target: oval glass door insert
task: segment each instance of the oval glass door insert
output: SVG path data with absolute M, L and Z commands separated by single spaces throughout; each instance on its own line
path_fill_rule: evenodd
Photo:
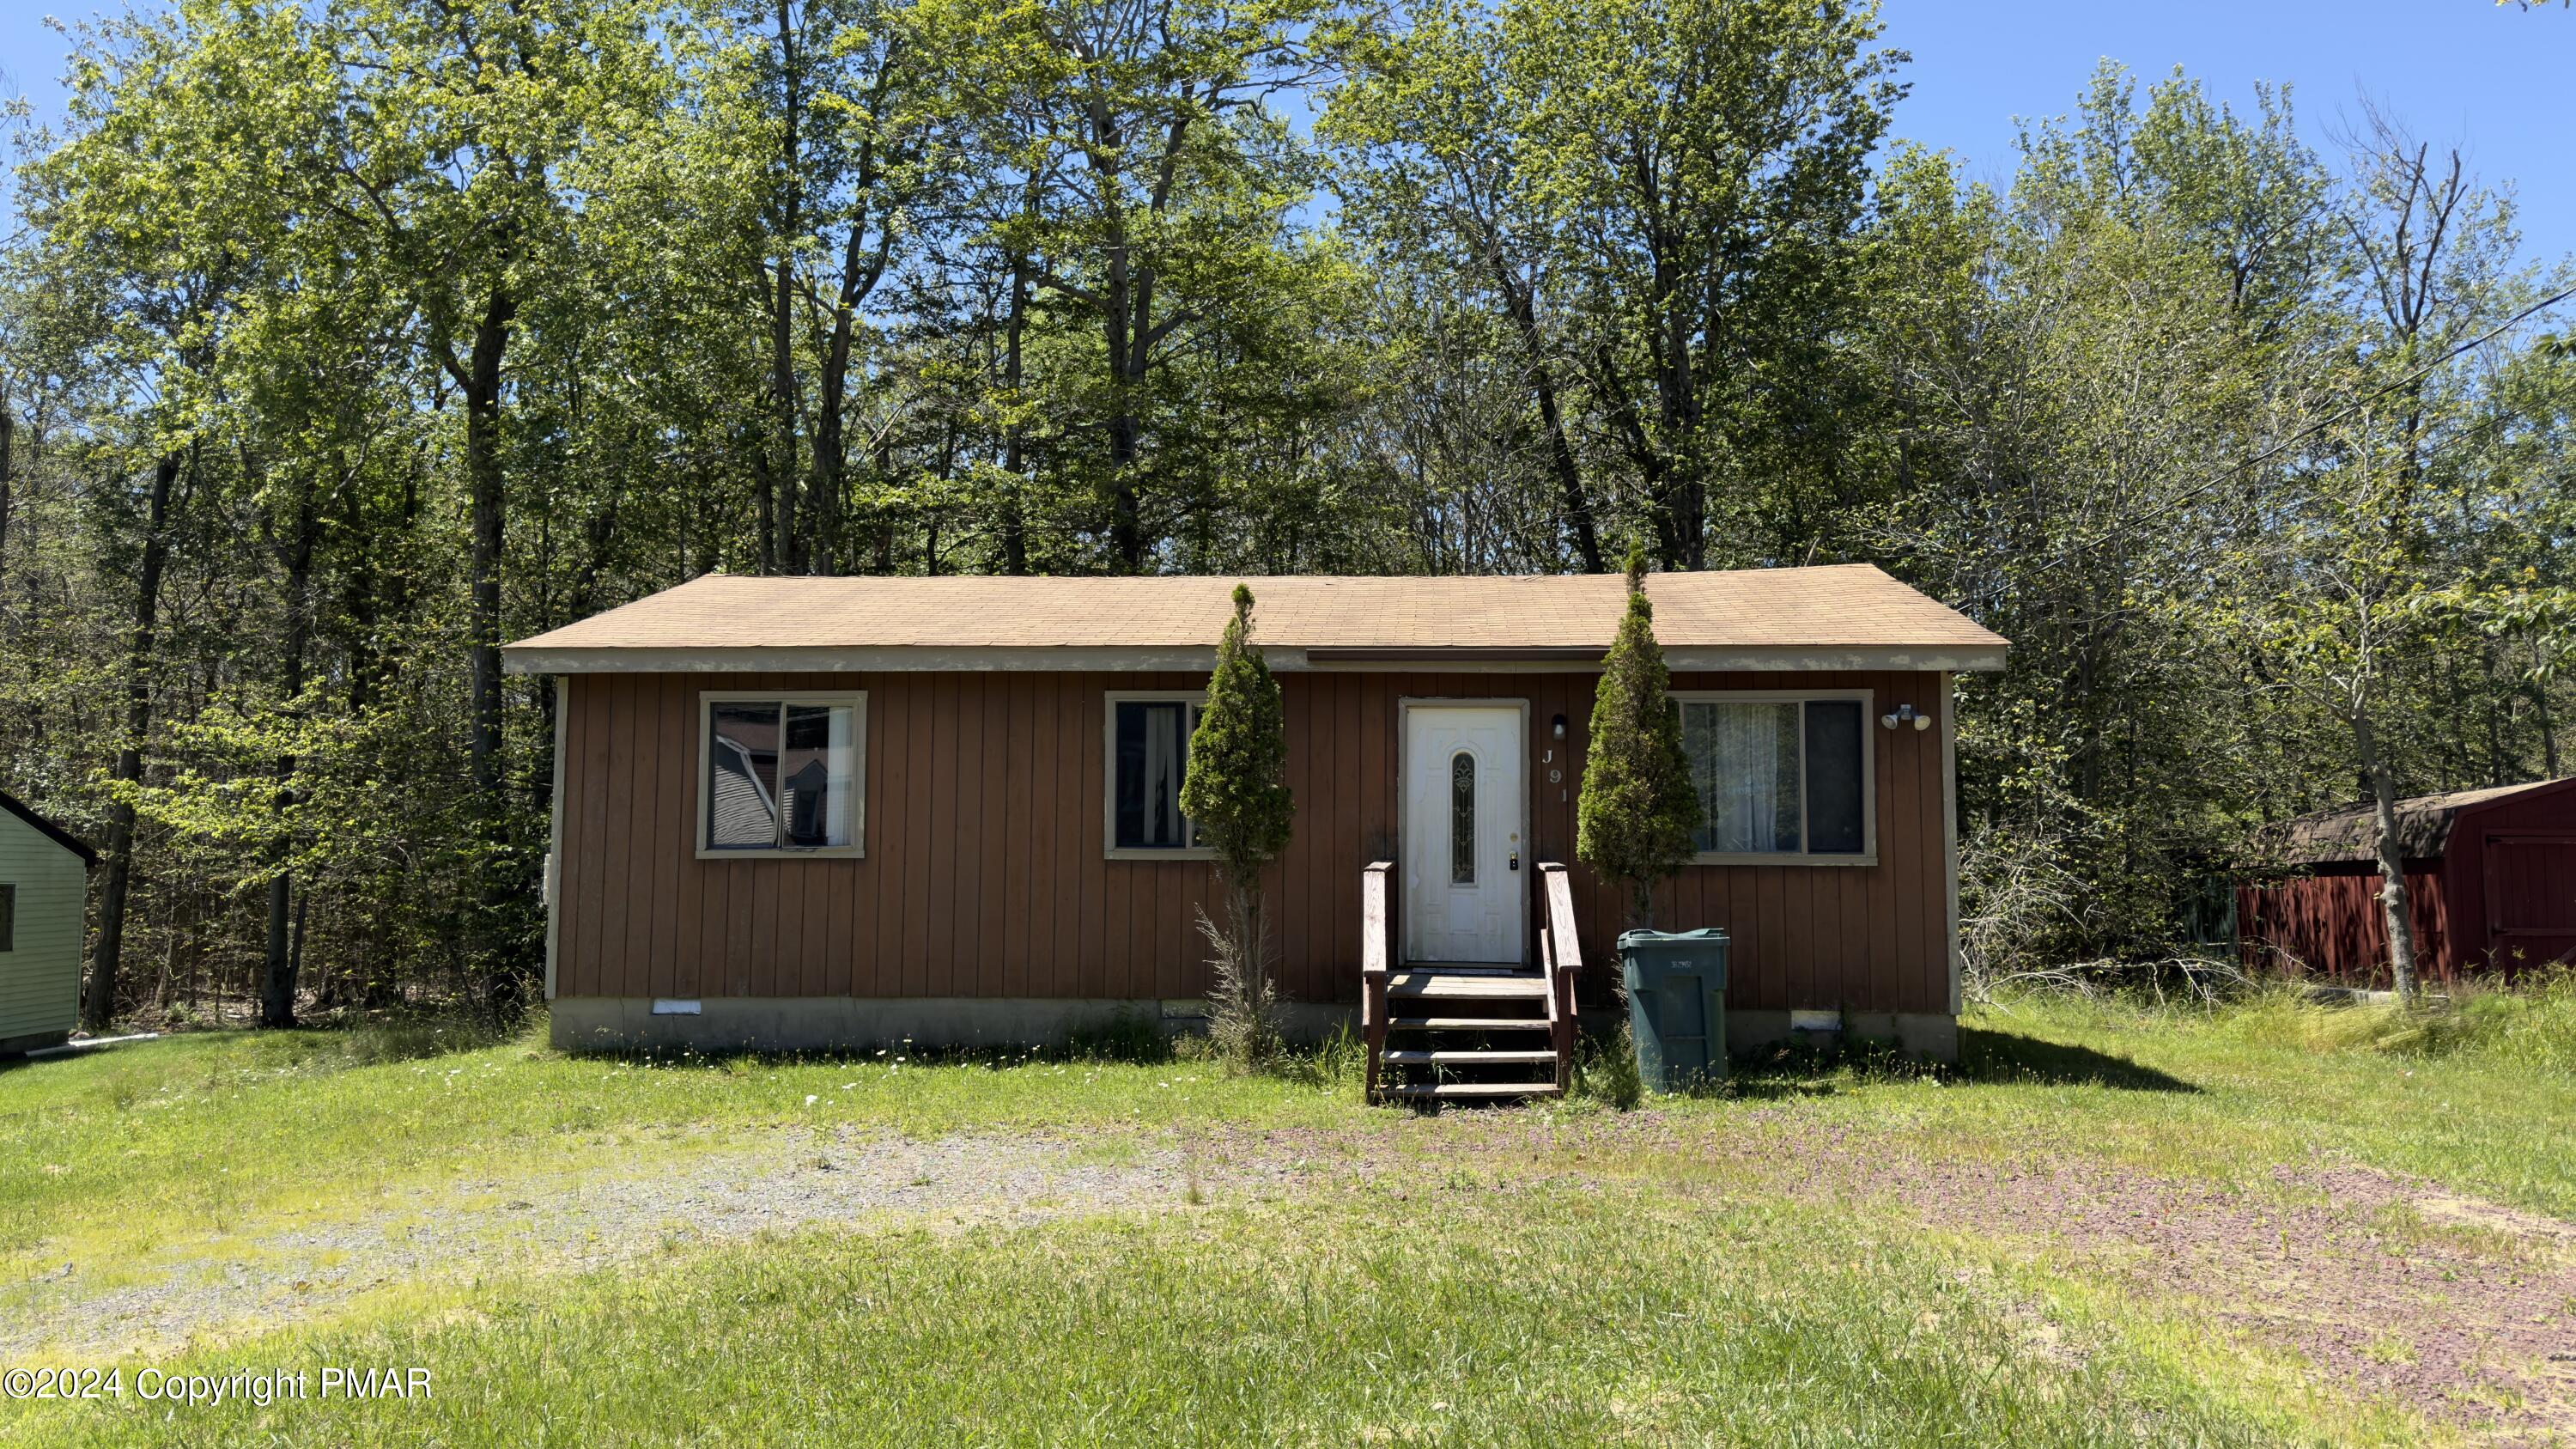
M 1451 880 L 1453 884 L 1473 884 L 1476 878 L 1476 763 L 1471 753 L 1462 750 L 1453 756 L 1451 771 L 1452 802 L 1451 859 Z

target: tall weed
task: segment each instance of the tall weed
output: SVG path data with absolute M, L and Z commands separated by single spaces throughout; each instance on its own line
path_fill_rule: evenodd
M 2555 1072 L 2576 1075 L 2576 971 L 2562 965 L 2509 986 L 2498 982 L 2474 982 L 2451 993 L 2448 1000 L 2410 1007 L 2387 1004 L 2338 1004 L 2319 1000 L 2295 986 L 2278 985 L 2216 1009 L 2215 1024 L 2248 1043 L 2296 1048 L 2317 1053 L 2370 1052 L 2418 1058 L 2459 1057 L 2506 1070 Z

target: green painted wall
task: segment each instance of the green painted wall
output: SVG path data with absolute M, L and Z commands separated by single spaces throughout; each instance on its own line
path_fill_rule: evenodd
M 77 856 L 15 816 L 0 811 L 0 884 L 15 885 L 14 923 L 8 950 L 0 951 L 0 1042 L 66 1032 L 76 1023 L 86 886 L 85 866 Z

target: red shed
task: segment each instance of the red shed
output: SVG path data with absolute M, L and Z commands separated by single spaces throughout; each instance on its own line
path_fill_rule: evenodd
M 2464 973 L 2518 973 L 2550 962 L 2576 959 L 2576 777 L 2409 799 L 2397 806 L 2398 830 L 2423 977 L 2449 984 Z M 2372 807 L 2354 806 L 2290 820 L 2282 829 L 2282 870 L 2240 882 L 2237 894 L 2240 947 L 2248 969 L 2283 966 L 2354 985 L 2386 984 L 2387 942 L 2380 905 Z

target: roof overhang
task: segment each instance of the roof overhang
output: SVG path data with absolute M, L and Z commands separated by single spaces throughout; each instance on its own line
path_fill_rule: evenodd
M 517 675 L 620 673 L 1134 672 L 1210 670 L 1215 663 L 1214 647 L 1178 648 L 1057 646 L 1037 647 L 897 646 L 892 647 L 590 648 L 511 647 L 503 649 L 505 672 Z M 1475 648 L 1308 648 L 1265 644 L 1263 653 L 1273 672 L 1337 672 L 1592 673 L 1600 668 L 1602 650 L 1587 647 Z M 2004 668 L 2004 649 L 1986 650 L 1817 647 L 1667 650 L 1667 668 L 1684 672 L 1942 671 L 1991 672 Z
M 97 851 L 86 842 L 5 792 L 0 792 L 0 810 L 20 819 L 49 840 L 80 859 L 85 868 L 94 868 L 98 862 Z

